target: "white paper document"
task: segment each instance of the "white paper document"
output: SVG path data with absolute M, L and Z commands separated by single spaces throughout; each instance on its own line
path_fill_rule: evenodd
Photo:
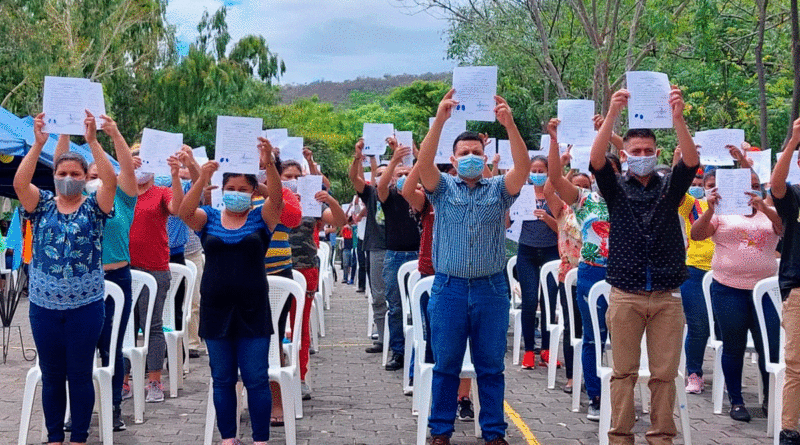
M 98 82 L 89 82 L 86 97 L 86 107 L 95 117 L 97 125 L 97 129 L 100 130 L 105 122 L 105 119 L 100 118 L 101 115 L 106 115 L 106 110 L 102 84 Z
M 541 137 L 540 146 L 540 150 L 543 150 L 549 152 L 550 145 L 551 141 L 551 138 L 549 134 L 542 134 Z
M 301 163 L 302 164 L 305 160 L 303 156 L 304 138 L 300 137 L 288 137 L 283 143 L 282 147 L 280 149 L 280 158 L 282 161 L 289 160 L 293 160 Z
M 590 164 L 591 152 L 591 146 L 573 146 L 570 151 L 571 157 L 570 165 L 572 169 L 576 169 L 583 173 L 589 174 L 591 173 L 589 169 Z
M 558 100 L 558 118 L 560 121 L 558 128 L 558 139 L 560 143 L 564 143 L 569 145 L 592 146 L 595 137 L 595 133 L 593 119 L 595 112 L 595 105 L 593 100 Z
M 43 108 L 45 124 L 43 131 L 46 133 L 55 134 L 83 135 L 85 133 L 84 122 L 86 116 L 85 111 L 87 107 L 87 94 L 91 83 L 88 79 L 46 76 L 44 81 L 43 102 Z
M 549 151 L 543 150 L 528 150 L 528 154 L 530 159 L 533 159 L 534 157 L 541 156 L 548 159 Z
M 386 139 L 394 136 L 394 129 L 393 124 L 364 123 L 363 128 L 364 147 L 363 152 L 365 155 L 372 156 L 380 156 L 385 154 L 387 145 L 386 143 Z
M 746 155 L 753 163 L 753 169 L 759 177 L 759 179 L 762 184 L 770 181 L 772 169 L 772 154 L 770 150 L 754 152 L 747 152 Z
M 749 204 L 751 196 L 748 192 L 752 192 L 751 181 L 751 173 L 750 169 L 743 168 L 741 169 L 718 169 L 716 173 L 716 185 L 720 198 L 715 211 L 719 215 L 746 215 L 752 213 L 752 208 Z
M 443 126 L 438 145 L 435 159 L 435 163 L 440 164 L 451 164 L 450 158 L 453 154 L 453 144 L 456 138 L 462 133 L 466 131 L 466 121 L 457 119 L 451 118 L 447 120 Z M 435 118 L 431 117 L 429 120 L 429 126 L 432 126 Z
M 288 138 L 288 130 L 284 128 L 282 129 L 268 129 L 263 132 L 263 137 L 267 139 L 274 148 L 281 149 Z
M 696 132 L 694 139 L 695 144 L 700 145 L 699 150 L 701 165 L 732 166 L 734 162 L 726 146 L 731 145 L 740 148 L 745 139 L 745 135 L 744 130 L 738 129 L 716 129 Z
M 401 164 L 402 166 L 411 167 L 413 166 L 414 155 L 413 154 L 413 131 L 396 131 L 395 136 L 399 145 L 408 147 L 412 148 L 412 152 L 407 156 L 404 157 Z
M 170 169 L 167 159 L 180 150 L 183 144 L 183 135 L 179 133 L 173 133 L 147 128 L 145 128 L 142 135 L 139 155 L 142 161 L 142 165 L 139 170 L 152 173 L 156 175 L 170 175 Z
M 450 116 L 455 119 L 494 122 L 495 118 L 494 109 L 496 105 L 494 97 L 497 92 L 497 66 L 478 66 L 476 67 L 456 67 L 453 72 L 453 87 L 455 91 L 453 98 L 458 103 Z
M 207 151 L 205 146 L 201 146 L 199 147 L 193 148 L 192 151 L 193 156 L 198 163 L 207 161 L 208 159 Z
M 261 118 L 217 116 L 215 157 L 220 164 L 220 171 L 227 172 L 250 174 L 258 174 L 260 155 L 258 138 L 262 136 L 262 128 L 263 122 Z
M 533 214 L 537 207 L 534 185 L 527 184 L 522 187 L 519 195 L 509 210 L 509 216 L 512 221 L 529 221 L 539 219 Z
M 298 178 L 297 187 L 298 193 L 302 210 L 302 215 L 305 217 L 313 217 L 318 218 L 322 216 L 322 204 L 315 199 L 315 195 L 322 190 L 322 175 L 306 175 Z
M 497 152 L 500 156 L 500 160 L 498 164 L 498 168 L 502 170 L 508 170 L 514 167 L 513 157 L 511 151 L 510 140 L 497 140 Z
M 630 98 L 628 103 L 629 117 L 629 128 L 673 128 L 673 123 L 669 99 L 671 88 L 667 75 L 663 73 L 644 71 L 630 71 L 626 73 L 627 88 L 630 93 Z
M 211 203 L 207 204 L 220 211 L 224 210 L 223 195 L 222 185 L 223 179 L 223 172 L 217 170 L 212 176 L 211 181 L 211 185 L 215 187 L 215 188 L 211 190 Z
M 522 220 L 513 221 L 510 227 L 506 229 L 506 238 L 513 241 L 518 243 L 520 236 L 522 228 Z

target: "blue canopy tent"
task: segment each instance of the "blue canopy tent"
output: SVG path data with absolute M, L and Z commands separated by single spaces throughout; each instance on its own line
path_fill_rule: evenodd
M 34 119 L 29 116 L 22 119 L 0 106 L 0 196 L 16 198 L 12 185 L 14 174 L 22 158 L 28 151 L 34 142 L 33 125 Z M 52 168 L 54 161 L 53 157 L 59 135 L 51 135 L 43 148 L 36 171 L 34 175 L 33 183 L 41 188 L 53 190 Z M 80 145 L 70 142 L 70 151 L 81 154 L 89 163 L 93 162 L 93 157 L 90 149 L 86 144 Z M 110 155 L 106 154 L 114 167 L 118 171 L 120 165 Z

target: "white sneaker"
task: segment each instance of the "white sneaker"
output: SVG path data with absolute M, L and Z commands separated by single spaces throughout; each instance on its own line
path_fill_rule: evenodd
M 704 381 L 703 377 L 694 373 L 689 375 L 687 379 L 687 384 L 685 389 L 686 393 L 693 394 L 701 394 L 704 390 Z
M 163 387 L 160 382 L 150 381 L 146 387 L 146 402 L 151 403 L 164 402 L 164 397 Z

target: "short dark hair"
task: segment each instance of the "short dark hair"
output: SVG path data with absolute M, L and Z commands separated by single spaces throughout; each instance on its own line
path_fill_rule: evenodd
M 453 143 L 453 153 L 455 153 L 458 142 L 463 141 L 475 141 L 480 142 L 483 146 L 483 138 L 476 132 L 466 131 L 457 136 Z
M 710 178 L 716 178 L 716 169 L 712 169 L 708 171 L 703 175 L 703 183 L 705 186 L 706 181 Z
M 584 177 L 591 182 L 591 178 L 590 177 L 587 173 L 582 172 L 578 172 L 574 174 L 572 178 L 576 178 L 580 176 L 582 176 Z
M 544 163 L 545 167 L 549 166 L 548 165 L 548 158 L 542 155 L 536 155 L 531 159 L 531 163 L 539 161 Z
M 647 138 L 651 139 L 655 142 L 658 142 L 655 133 L 651 129 L 641 128 L 639 129 L 629 129 L 623 138 L 623 142 L 628 142 L 632 138 Z
M 251 174 L 233 173 L 223 173 L 223 180 L 222 182 L 223 188 L 231 178 L 240 177 L 244 177 L 248 184 L 255 190 L 258 186 L 258 182 L 256 176 Z
M 53 168 L 54 172 L 57 170 L 59 165 L 63 162 L 70 161 L 77 162 L 81 167 L 85 175 L 88 171 L 88 164 L 86 160 L 83 156 L 78 153 L 68 151 L 62 154 L 55 160 Z
M 297 168 L 300 173 L 302 174 L 303 170 L 302 165 L 298 162 L 294 160 L 287 160 L 282 162 L 281 163 L 281 167 L 279 171 L 280 175 L 281 174 L 287 169 L 292 167 Z
M 607 152 L 605 156 L 607 160 L 611 162 L 616 168 L 617 173 L 618 172 L 622 172 L 621 162 L 619 157 L 615 154 L 610 152 Z

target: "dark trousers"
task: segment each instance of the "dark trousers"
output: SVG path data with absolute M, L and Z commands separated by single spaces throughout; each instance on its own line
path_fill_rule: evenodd
M 70 393 L 69 399 L 72 423 L 71 441 L 78 443 L 86 442 L 95 396 L 92 376 L 94 355 L 103 326 L 105 317 L 105 305 L 102 299 L 74 309 L 62 310 L 51 310 L 30 303 L 29 315 L 33 337 L 37 348 L 42 378 L 42 404 L 48 436 L 48 442 L 63 442 L 65 438 L 64 421 L 67 399 L 66 386 L 68 381 Z
M 125 371 L 122 350 L 125 331 L 132 310 L 132 283 L 130 267 L 126 266 L 122 268 L 105 272 L 105 279 L 119 285 L 123 292 L 124 299 L 117 343 L 114 349 L 115 370 L 112 381 L 113 407 L 119 409 L 121 402 L 121 394 Z M 106 302 L 105 309 L 105 321 L 98 346 L 103 366 L 107 366 L 109 362 L 111 337 L 114 311 L 114 300 L 109 298 Z
M 521 291 L 522 331 L 526 352 L 535 350 L 535 332 L 537 324 L 536 313 L 540 298 L 542 302 L 541 321 L 542 349 L 548 349 L 550 338 L 547 328 L 548 320 L 554 317 L 558 291 L 554 278 L 544 288 L 548 290 L 547 295 L 540 295 L 539 289 L 540 285 L 540 275 L 541 267 L 547 262 L 559 259 L 557 246 L 545 247 L 540 248 L 519 244 L 516 268 Z M 543 298 L 549 298 L 550 315 L 544 309 Z
M 180 280 L 179 287 L 175 296 L 175 325 L 176 330 L 181 330 L 183 321 L 183 306 L 185 295 L 185 280 Z M 184 252 L 181 252 L 170 255 L 170 263 L 175 263 L 183 265 L 186 264 Z
M 366 259 L 366 254 L 363 248 L 363 240 L 359 240 L 356 251 L 356 255 L 358 267 L 358 289 L 364 290 L 366 286 L 366 279 L 367 273 L 368 263 Z

